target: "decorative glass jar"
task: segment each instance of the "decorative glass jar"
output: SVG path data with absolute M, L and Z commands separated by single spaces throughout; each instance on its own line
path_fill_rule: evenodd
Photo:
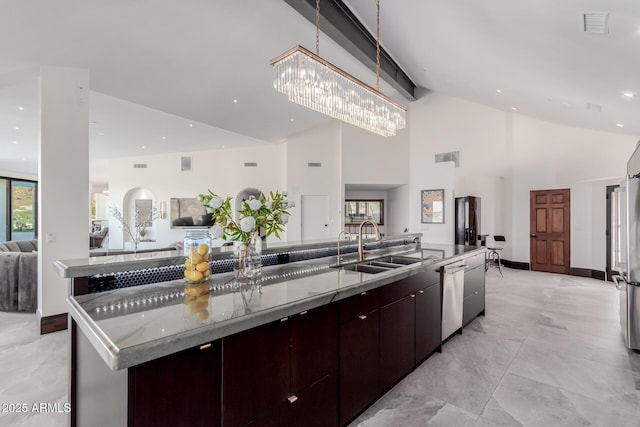
M 201 283 L 207 281 L 211 274 L 209 260 L 210 256 L 212 239 L 207 229 L 203 230 L 188 230 L 185 235 L 184 242 L 184 255 L 186 258 L 184 266 L 185 267 L 184 276 L 187 283 Z

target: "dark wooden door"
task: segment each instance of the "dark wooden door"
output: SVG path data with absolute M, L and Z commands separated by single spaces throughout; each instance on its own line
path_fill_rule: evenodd
M 568 274 L 570 270 L 570 189 L 559 189 L 557 190 L 539 190 L 530 192 L 530 256 L 531 270 Z

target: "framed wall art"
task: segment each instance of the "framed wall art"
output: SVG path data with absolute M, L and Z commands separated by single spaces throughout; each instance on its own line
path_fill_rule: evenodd
M 421 190 L 421 223 L 444 224 L 444 189 L 437 189 L 433 190 Z

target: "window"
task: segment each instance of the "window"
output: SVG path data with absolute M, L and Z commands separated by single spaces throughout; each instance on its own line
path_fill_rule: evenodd
M 361 199 L 357 200 L 345 200 L 346 204 L 345 215 L 345 224 L 358 224 L 365 220 L 373 220 L 379 225 L 384 225 L 384 202 L 382 199 L 368 200 Z
M 32 181 L 20 180 L 9 178 L 0 178 L 0 241 L 17 240 L 31 240 L 37 238 L 37 183 Z

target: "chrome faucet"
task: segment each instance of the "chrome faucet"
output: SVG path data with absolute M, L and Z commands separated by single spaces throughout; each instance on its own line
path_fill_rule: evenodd
M 372 220 L 364 220 L 359 227 L 359 232 L 358 255 L 358 261 L 364 261 L 364 246 L 362 234 L 363 226 L 367 223 L 371 223 L 375 229 L 376 235 L 376 240 L 381 240 L 382 238 L 377 223 Z
M 339 234 L 337 238 L 337 263 L 335 264 L 340 265 L 342 260 L 340 256 L 340 239 L 343 234 L 346 235 L 348 234 L 349 236 L 349 240 L 351 240 L 353 236 L 349 231 L 343 230 L 339 233 Z

